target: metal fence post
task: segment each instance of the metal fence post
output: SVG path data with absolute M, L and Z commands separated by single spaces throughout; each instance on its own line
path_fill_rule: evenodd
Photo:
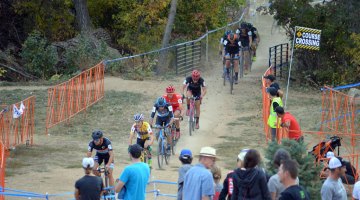
M 187 62 L 187 47 L 186 49 L 187 45 L 185 43 L 184 46 L 184 60 L 185 72 L 186 74 Z
M 272 47 L 270 47 L 269 50 L 269 63 L 268 67 L 272 66 L 271 65 L 271 51 Z
M 283 44 L 281 44 L 280 47 L 280 79 L 282 79 L 283 64 Z
M 192 69 L 194 69 L 194 42 L 191 43 L 192 45 L 191 49 L 192 47 L 192 57 L 191 55 L 192 59 L 191 57 L 192 65 Z
M 275 49 L 274 56 L 275 60 L 274 58 L 275 61 L 274 62 L 274 75 L 276 76 L 277 60 L 277 46 L 275 46 L 274 49 Z
M 207 30 L 207 32 L 206 35 L 207 33 L 206 38 L 206 60 L 208 63 L 208 37 L 209 35 Z M 200 53 L 200 55 L 201 55 L 201 54 Z
M 175 66 L 176 70 L 175 68 L 176 74 L 177 76 L 178 74 L 178 49 L 177 51 L 178 47 L 176 45 L 175 48 Z

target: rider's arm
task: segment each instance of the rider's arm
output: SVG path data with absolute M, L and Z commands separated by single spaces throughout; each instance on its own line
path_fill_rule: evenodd
M 170 105 L 168 105 L 169 114 L 170 120 L 169 125 L 173 123 L 174 119 L 174 115 L 172 106 Z
M 207 91 L 206 85 L 204 79 L 201 86 L 202 88 L 202 92 L 201 97 L 204 97 L 206 95 Z
M 91 144 L 91 141 L 88 146 L 88 148 L 87 157 L 91 157 L 92 156 L 92 152 L 93 148 Z
M 154 141 L 154 137 L 153 132 L 150 126 L 149 126 L 147 131 L 148 131 L 150 139 L 149 144 L 150 145 L 152 145 Z
M 153 120 L 155 116 L 156 111 L 156 107 L 154 106 L 153 106 L 151 115 L 150 124 L 151 126 L 153 124 Z
M 182 91 L 182 95 L 184 95 L 185 88 L 187 87 L 187 83 L 188 85 L 186 78 L 183 83 Z
M 130 134 L 128 142 L 129 145 L 132 145 L 132 141 L 135 134 L 132 130 L 130 133 Z
M 107 167 L 111 167 L 110 166 L 113 162 L 114 157 L 114 153 L 112 149 L 111 151 L 110 149 L 109 154 L 110 155 L 109 160 L 107 166 Z
M 118 193 L 120 192 L 123 187 L 124 187 L 125 183 L 120 180 L 119 181 L 115 187 L 115 192 Z
M 75 200 L 80 200 L 80 194 L 79 189 L 75 188 L 75 193 L 74 194 Z

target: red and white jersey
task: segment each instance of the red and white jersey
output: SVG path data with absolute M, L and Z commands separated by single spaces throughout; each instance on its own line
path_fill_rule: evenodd
M 163 95 L 163 96 L 168 104 L 169 104 L 173 107 L 173 111 L 175 111 L 180 108 L 180 106 L 182 103 L 182 96 L 179 94 L 173 94 L 171 99 L 169 98 L 167 94 Z

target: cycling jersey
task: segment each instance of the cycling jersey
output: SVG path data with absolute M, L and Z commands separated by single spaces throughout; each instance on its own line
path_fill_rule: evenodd
M 173 94 L 171 99 L 169 98 L 167 94 L 163 95 L 164 99 L 165 97 L 166 102 L 170 104 L 172 106 L 173 110 L 173 111 L 180 110 L 180 108 L 179 108 L 182 103 L 182 96 L 179 94 Z
M 199 80 L 195 83 L 193 80 L 191 76 L 190 76 L 185 79 L 183 84 L 186 85 L 187 85 L 187 90 L 191 91 L 193 96 L 196 97 L 200 97 L 201 95 L 201 89 L 202 87 L 206 87 L 204 79 L 201 77 L 200 76 Z
M 251 27 L 250 32 L 251 30 L 252 36 L 252 40 L 254 41 L 257 37 L 257 29 L 255 27 Z
M 94 158 L 94 161 L 101 165 L 104 160 L 105 162 L 105 166 L 108 162 L 110 157 L 109 151 L 110 151 L 114 150 L 112 148 L 111 141 L 107 138 L 104 137 L 101 145 L 95 145 L 94 141 L 93 140 L 89 142 L 88 149 L 89 153 L 90 151 L 91 153 L 94 148 L 96 150 L 96 154 Z M 111 162 L 114 163 L 114 160 Z
M 172 106 L 171 105 L 167 103 L 162 111 L 160 111 L 158 106 L 155 104 L 153 107 L 151 115 L 151 118 L 153 118 L 155 117 L 155 113 L 157 113 L 156 125 L 165 125 L 169 124 L 170 120 L 174 117 L 173 112 Z
M 238 39 L 234 39 L 236 40 L 232 42 L 228 39 L 227 38 L 224 42 L 225 50 L 226 53 L 224 54 L 239 54 L 241 44 L 239 40 Z
M 135 122 L 131 128 L 131 132 L 129 133 L 134 134 L 136 133 L 137 134 L 137 138 L 139 139 L 146 140 L 150 135 L 151 133 L 152 135 L 152 130 L 148 122 L 143 122 L 141 127 L 137 127 Z
M 241 46 L 244 47 L 249 47 L 250 42 L 249 37 L 250 35 L 252 38 L 252 33 L 248 28 L 244 26 L 244 27 L 239 28 L 237 31 L 237 32 L 239 35 L 239 39 L 241 42 Z

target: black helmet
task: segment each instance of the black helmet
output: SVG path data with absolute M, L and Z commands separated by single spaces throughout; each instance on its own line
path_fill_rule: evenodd
M 166 106 L 167 103 L 165 98 L 163 97 L 159 97 L 156 102 L 156 105 L 160 107 L 162 107 Z
M 98 130 L 96 130 L 92 133 L 92 137 L 94 141 L 95 140 L 99 139 L 103 137 L 103 135 L 102 131 Z

